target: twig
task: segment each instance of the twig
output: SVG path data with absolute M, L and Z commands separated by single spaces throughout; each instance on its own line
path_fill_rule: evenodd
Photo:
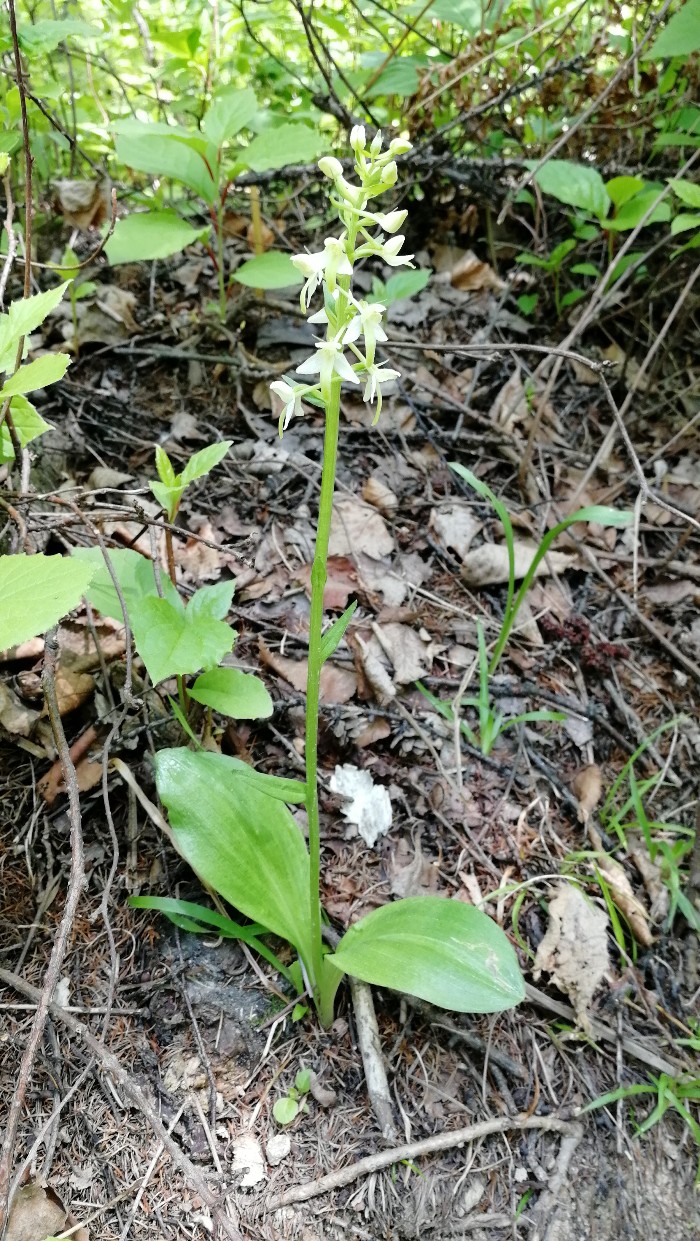
M 349 975 L 349 983 L 352 997 L 358 1043 L 361 1053 L 369 1098 L 383 1137 L 388 1141 L 396 1142 L 397 1136 L 391 1098 L 371 990 L 368 984 Z
M 57 703 L 55 676 L 58 652 L 57 633 L 55 629 L 46 634 L 43 685 L 49 719 L 62 766 L 68 798 L 68 815 L 70 826 L 71 868 L 64 910 L 55 938 L 41 991 L 32 987 L 32 998 L 37 998 L 37 1008 L 21 1061 L 17 1083 L 10 1106 L 0 1158 L 0 1238 L 3 1234 L 10 1208 L 9 1191 L 10 1171 L 19 1122 L 34 1061 L 41 1043 L 52 996 L 58 982 L 74 920 L 85 882 L 80 799 L 75 769 L 70 754 Z
M 3 306 L 7 282 L 14 262 L 17 248 L 17 239 L 13 228 L 14 208 L 14 199 L 12 193 L 11 177 L 8 170 L 3 179 L 6 201 L 6 213 L 4 227 L 8 247 L 0 278 L 0 307 Z
M 572 1135 L 579 1126 L 574 1126 L 572 1122 L 555 1116 L 537 1117 L 507 1117 L 495 1118 L 377 1153 L 311 1182 L 293 1187 L 269 1202 L 268 1209 L 275 1210 L 293 1203 L 301 1202 L 348 1185 L 360 1178 L 389 1167 L 395 1163 L 454 1148 L 491 1135 L 510 1131 L 541 1130 Z

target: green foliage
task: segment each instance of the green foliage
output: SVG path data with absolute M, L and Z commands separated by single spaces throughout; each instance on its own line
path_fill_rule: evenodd
M 78 605 L 88 586 L 93 574 L 92 566 L 59 556 L 15 554 L 0 557 L 0 598 L 2 602 L 0 613 L 0 650 L 7 649 L 42 633 L 56 624 L 61 617 Z
M 176 473 L 166 452 L 159 444 L 155 449 L 156 466 L 160 482 L 151 482 L 150 488 L 164 510 L 169 522 L 173 522 L 177 514 L 184 492 L 191 483 L 207 475 L 221 462 L 231 446 L 232 441 L 224 440 L 199 450 L 190 459 L 181 473 Z
M 221 713 L 239 719 L 254 719 L 270 717 L 273 710 L 273 703 L 267 690 L 259 678 L 238 669 L 225 667 L 213 669 L 200 675 L 188 691 L 190 698 Z
M 302 279 L 293 265 L 289 256 L 281 252 L 269 251 L 246 261 L 235 270 L 232 278 L 237 282 L 249 287 L 268 290 L 288 288 L 302 283 Z
M 372 294 L 367 300 L 371 303 L 379 302 L 388 307 L 400 301 L 414 296 L 425 288 L 433 273 L 429 268 L 397 273 L 384 282 L 375 276 L 372 281 Z
M 309 1070 L 303 1069 L 297 1072 L 294 1086 L 289 1089 L 288 1094 L 277 1099 L 273 1106 L 273 1115 L 278 1124 L 285 1126 L 293 1122 L 299 1113 L 308 1110 L 308 1105 L 305 1100 L 305 1096 L 309 1093 L 311 1085 L 311 1074 Z
M 686 57 L 700 49 L 700 0 L 686 0 L 680 10 L 671 15 L 665 27 L 655 40 L 648 54 L 650 59 L 664 59 L 668 57 Z
M 133 214 L 117 221 L 114 232 L 105 245 L 105 252 L 112 265 L 165 258 L 181 251 L 197 241 L 206 240 L 210 231 L 209 226 L 202 228 L 194 228 L 171 209 Z
M 233 582 L 224 582 L 216 585 L 203 587 L 196 591 L 186 606 L 178 595 L 175 601 L 152 597 L 143 599 L 134 617 L 134 635 L 137 649 L 154 684 L 174 675 L 181 676 L 195 673 L 202 669 L 213 669 L 232 648 L 237 634 L 223 621 L 230 608 L 234 587 Z
M 619 1087 L 594 1099 L 582 1109 L 583 1113 L 605 1107 L 622 1099 L 627 1100 L 649 1094 L 656 1096 L 656 1103 L 644 1120 L 636 1124 L 637 1135 L 643 1135 L 662 1119 L 669 1110 L 674 1110 L 679 1114 L 690 1133 L 696 1147 L 700 1150 L 700 1125 L 691 1112 L 689 1106 L 700 1104 L 700 1078 L 689 1074 L 680 1075 L 676 1077 L 663 1073 L 656 1077 L 649 1075 L 649 1082 Z M 696 1176 L 696 1185 L 700 1185 L 700 1161 Z

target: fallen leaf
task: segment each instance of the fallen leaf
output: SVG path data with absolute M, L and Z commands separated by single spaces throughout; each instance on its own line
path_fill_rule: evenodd
M 218 580 L 221 574 L 228 557 L 216 548 L 208 545 L 217 542 L 216 532 L 208 519 L 194 516 L 190 520 L 194 531 L 200 538 L 187 537 L 184 544 L 180 543 L 176 546 L 175 555 L 176 564 L 182 568 L 186 578 L 195 583 Z M 199 539 L 206 539 L 208 543 L 203 543 Z
M 395 492 L 377 475 L 372 475 L 363 482 L 362 491 L 362 497 L 365 502 L 378 510 L 387 517 L 393 517 L 398 507 L 398 498 Z
M 291 1136 L 287 1133 L 275 1134 L 269 1138 L 266 1144 L 265 1152 L 268 1165 L 272 1167 L 278 1166 L 291 1153 Z
M 363 674 L 377 702 L 383 706 L 387 705 L 396 697 L 397 691 L 395 687 L 383 660 L 378 643 L 367 645 L 358 634 L 355 640 L 356 644 L 355 648 L 359 653 L 360 666 Z
M 258 1139 L 251 1134 L 242 1134 L 232 1143 L 232 1155 L 231 1170 L 235 1173 L 244 1173 L 238 1184 L 238 1188 L 252 1188 L 266 1177 L 264 1156 Z
M 374 784 L 370 772 L 358 768 L 351 764 L 337 765 L 329 783 L 330 790 L 345 799 L 346 804 L 341 807 L 341 812 L 348 822 L 356 825 L 359 834 L 369 846 L 373 847 L 380 836 L 386 835 L 392 825 L 392 809 L 388 790 L 383 786 Z
M 505 544 L 484 543 L 468 553 L 462 565 L 461 574 L 466 582 L 474 586 L 485 586 L 507 582 L 509 577 L 509 565 L 508 550 Z M 537 567 L 536 577 L 562 572 L 579 564 L 578 555 L 566 552 L 550 551 Z M 525 576 L 531 565 L 538 548 L 530 542 L 514 540 L 515 579 L 520 579 Z
M 571 715 L 562 721 L 562 726 L 565 732 L 579 749 L 581 749 L 592 741 L 593 733 L 592 723 L 589 719 Z
M 393 667 L 393 679 L 396 685 L 408 685 L 425 676 L 431 669 L 434 657 L 441 650 L 432 641 L 423 639 L 414 629 L 409 626 L 397 623 L 389 623 L 382 625 L 373 624 L 373 636 L 368 647 L 377 654 L 382 651 L 389 659 Z
M 52 1188 L 31 1183 L 20 1188 L 16 1195 L 9 1217 L 5 1241 L 45 1241 L 45 1238 L 55 1236 L 75 1226 L 76 1221 L 63 1205 L 59 1197 Z M 75 1241 L 88 1241 L 89 1233 L 85 1227 L 81 1227 L 71 1234 Z
M 607 938 L 608 916 L 595 905 L 575 885 L 562 885 L 549 904 L 549 922 L 547 932 L 537 948 L 533 976 L 536 982 L 543 971 L 550 974 L 552 983 L 571 999 L 579 1025 L 586 1030 L 590 1029 L 590 1009 L 595 991 L 610 967 Z
M 452 501 L 431 510 L 428 526 L 443 547 L 453 549 L 462 561 L 466 557 L 474 537 L 479 531 L 481 524 L 475 517 L 472 509 L 463 501 Z
M 578 801 L 578 819 L 584 825 L 588 824 L 592 811 L 598 806 L 602 793 L 602 777 L 600 769 L 596 764 L 588 764 L 577 771 L 571 782 L 571 788 Z
M 327 704 L 340 704 L 349 701 L 357 691 L 357 677 L 354 671 L 340 667 L 328 661 L 321 670 L 320 685 L 320 702 Z M 261 661 L 280 675 L 300 693 L 305 693 L 308 673 L 308 660 L 294 660 L 278 655 L 269 649 L 261 637 L 258 642 Z
M 128 482 L 134 482 L 134 476 L 105 466 L 98 466 L 93 469 L 88 478 L 87 483 L 88 490 L 115 489 Z
M 642 848 L 630 851 L 630 856 L 643 880 L 645 888 L 649 897 L 651 918 L 657 925 L 664 922 L 668 914 L 670 906 L 669 889 L 663 880 L 661 870 L 651 859 L 648 853 Z
M 29 737 L 40 715 L 39 711 L 28 708 L 15 692 L 8 687 L 4 682 L 0 680 L 0 731 L 4 731 L 11 736 Z
M 59 179 L 52 183 L 56 193 L 56 204 L 67 225 L 86 231 L 100 226 L 110 213 L 110 183 L 106 179 L 99 182 L 73 179 Z
M 346 608 L 349 597 L 357 592 L 358 584 L 358 575 L 354 564 L 348 557 L 330 556 L 327 561 L 327 577 L 324 589 L 324 609 L 335 611 L 342 611 Z M 294 580 L 300 582 L 305 588 L 309 596 L 311 592 L 311 564 L 303 564 L 294 572 Z
M 421 832 L 417 830 L 413 849 L 405 837 L 401 838 L 396 849 L 391 854 L 386 867 L 391 893 L 400 898 L 417 895 L 424 895 L 437 892 L 437 863 L 426 858 L 423 854 L 421 844 Z
M 631 930 L 638 942 L 646 947 L 652 946 L 653 938 L 649 924 L 649 914 L 642 903 L 635 895 L 628 877 L 622 865 L 605 852 L 600 835 L 590 822 L 587 829 L 591 842 L 596 851 L 596 865 L 608 886 L 613 902 L 627 920 Z
M 310 1079 L 310 1093 L 320 1107 L 327 1108 L 335 1106 L 337 1099 L 336 1091 L 331 1088 L 324 1086 L 315 1072 L 311 1072 Z
M 458 260 L 452 270 L 450 282 L 453 287 L 463 292 L 482 291 L 486 289 L 500 289 L 504 288 L 504 283 L 489 264 L 479 259 L 470 249 L 464 253 Z
M 343 556 L 352 555 L 362 552 L 374 559 L 379 559 L 390 554 L 394 548 L 394 541 L 381 515 L 369 505 L 351 497 L 342 497 L 336 501 L 333 513 L 329 549 L 329 555 Z

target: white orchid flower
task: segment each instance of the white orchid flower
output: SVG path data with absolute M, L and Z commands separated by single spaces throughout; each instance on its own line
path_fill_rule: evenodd
M 360 383 L 349 362 L 345 358 L 343 352 L 347 338 L 347 333 L 340 333 L 328 340 L 317 341 L 315 347 L 317 352 L 296 368 L 296 373 L 306 375 L 319 374 L 322 391 L 328 388 L 335 374 L 341 378 L 353 383 Z
M 352 276 L 353 268 L 347 254 L 345 235 L 339 239 L 331 238 L 325 240 L 324 244 L 326 255 L 325 269 L 324 273 L 326 285 L 331 293 L 335 291 L 338 276 Z
M 322 283 L 327 259 L 326 250 L 319 252 L 307 252 L 292 256 L 291 262 L 306 280 L 300 294 L 300 301 L 302 313 L 306 314 L 308 302 L 318 286 Z
M 270 390 L 283 402 L 283 407 L 279 421 L 280 436 L 289 424 L 293 416 L 300 417 L 305 415 L 302 399 L 308 392 L 313 390 L 312 386 L 305 384 L 293 384 L 284 379 L 275 381 L 270 384 Z
M 367 375 L 363 398 L 365 402 L 372 404 L 376 401 L 377 406 L 374 422 L 378 420 L 381 411 L 382 399 L 382 386 L 392 383 L 400 377 L 400 372 L 394 369 L 381 367 L 374 364 L 366 367 Z
M 396 210 L 388 213 L 373 213 L 368 217 L 373 222 L 377 224 L 389 234 L 395 233 L 402 226 L 406 219 L 408 214 L 407 210 Z
M 366 360 L 367 368 L 373 367 L 377 342 L 385 342 L 387 338 L 382 326 L 382 320 L 387 308 L 380 302 L 369 304 L 363 300 L 356 304 L 358 312 L 351 321 L 346 332 L 345 338 L 346 342 L 357 339 L 361 332 L 364 337 Z M 348 335 L 350 331 L 356 332 L 353 336 Z
M 358 156 L 364 152 L 366 144 L 366 136 L 364 126 L 360 125 L 355 125 L 351 130 L 349 138 L 349 144 L 351 148 Z
M 398 234 L 387 241 L 381 234 L 375 238 L 369 238 L 356 250 L 356 257 L 376 256 L 380 258 L 386 263 L 391 266 L 407 265 L 412 266 L 413 254 L 400 256 L 399 252 L 405 241 L 405 235 Z

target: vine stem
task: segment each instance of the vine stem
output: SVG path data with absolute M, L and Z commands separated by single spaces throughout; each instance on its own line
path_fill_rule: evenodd
M 324 1024 L 323 985 L 320 892 L 320 830 L 318 788 L 318 734 L 324 590 L 327 576 L 327 562 L 334 493 L 339 430 L 341 380 L 333 377 L 327 401 L 318 523 L 311 577 L 311 598 L 305 731 L 306 801 L 308 820 L 310 867 L 309 872 L 309 915 L 312 947 L 311 982 L 314 999 L 322 1024 Z

